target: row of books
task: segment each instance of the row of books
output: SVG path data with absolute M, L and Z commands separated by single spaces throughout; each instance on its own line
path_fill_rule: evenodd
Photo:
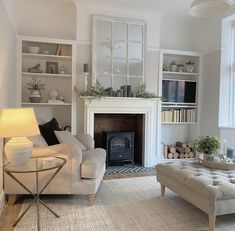
M 196 122 L 196 109 L 188 109 L 182 108 L 180 109 L 163 109 L 161 116 L 162 116 L 162 122 L 176 122 L 174 123 L 181 122 Z

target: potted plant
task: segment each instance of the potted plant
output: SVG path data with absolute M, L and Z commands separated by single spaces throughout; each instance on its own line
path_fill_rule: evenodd
M 219 138 L 213 135 L 205 135 L 197 138 L 194 143 L 194 146 L 197 152 L 202 153 L 203 153 L 203 158 L 208 160 L 212 160 L 214 159 L 214 155 L 218 153 L 218 151 L 220 148 L 220 142 Z
M 33 77 L 29 83 L 26 83 L 26 86 L 27 88 L 30 92 L 29 96 L 30 102 L 35 103 L 39 103 L 41 100 L 41 90 L 44 90 L 44 85 L 46 85 L 37 78 L 38 77 Z

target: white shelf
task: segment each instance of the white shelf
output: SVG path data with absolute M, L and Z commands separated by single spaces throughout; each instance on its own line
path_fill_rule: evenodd
M 180 108 L 178 109 L 184 108 L 188 109 L 193 108 L 191 109 L 196 108 L 198 107 L 194 105 L 193 106 L 191 105 L 192 106 L 188 105 L 162 105 L 162 108 Z
M 195 76 L 199 75 L 199 73 L 195 73 L 183 72 L 177 72 L 163 71 L 163 74 L 172 75 L 190 75 Z
M 161 124 L 165 124 L 168 125 L 166 124 L 173 125 L 183 125 L 196 124 L 196 122 L 161 122 Z
M 29 106 L 71 106 L 71 103 L 35 103 L 23 102 L 22 105 Z
M 70 60 L 73 58 L 70 56 L 64 56 L 54 55 L 38 54 L 26 53 L 22 53 L 22 57 L 30 58 L 43 59 L 63 59 L 67 60 L 66 59 Z
M 36 73 L 22 72 L 22 75 L 25 76 L 32 77 L 36 76 L 47 77 L 63 77 L 70 78 L 73 76 L 70 74 L 58 74 L 42 73 Z

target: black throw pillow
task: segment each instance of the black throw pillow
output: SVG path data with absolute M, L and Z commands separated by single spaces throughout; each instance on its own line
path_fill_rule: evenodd
M 57 131 L 61 131 L 61 129 L 56 119 L 54 118 L 52 119 L 48 122 L 44 124 L 40 125 L 39 126 L 40 131 L 42 136 L 43 136 L 49 146 L 50 145 L 59 144 L 59 142 L 56 136 L 55 135 L 54 131 L 56 130 Z

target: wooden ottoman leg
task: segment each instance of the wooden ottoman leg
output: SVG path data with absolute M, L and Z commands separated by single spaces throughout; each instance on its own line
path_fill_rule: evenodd
M 164 197 L 165 195 L 165 186 L 161 184 L 161 196 Z
M 91 206 L 93 205 L 94 201 L 94 195 L 92 194 L 88 194 L 88 205 Z
M 208 214 L 210 215 L 208 215 L 209 217 L 209 231 L 215 231 L 215 228 L 216 216 Z

